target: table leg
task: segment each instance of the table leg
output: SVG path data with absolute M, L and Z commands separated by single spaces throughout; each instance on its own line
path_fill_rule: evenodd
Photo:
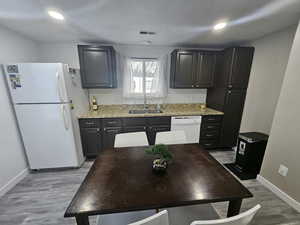
M 76 219 L 77 225 L 89 225 L 89 221 L 88 216 L 83 215 L 80 215 L 76 216 Z
M 239 214 L 242 202 L 242 199 L 237 199 L 239 200 L 233 200 L 229 202 L 228 210 L 227 215 L 227 217 L 231 217 Z

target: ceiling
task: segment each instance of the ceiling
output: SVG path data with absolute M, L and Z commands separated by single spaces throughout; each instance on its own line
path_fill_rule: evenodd
M 0 24 L 25 35 L 34 40 L 44 42 L 94 42 L 128 44 L 145 44 L 145 41 L 151 41 L 153 45 L 199 45 L 214 46 L 245 42 L 282 29 L 297 23 L 300 18 L 300 0 L 25 0 L 10 0 L 1 2 L 0 11 Z M 56 21 L 48 16 L 47 9 L 55 9 L 61 12 L 65 17 L 65 21 Z M 228 21 L 228 28 L 217 32 L 212 30 L 213 25 L 223 20 Z M 142 30 L 157 32 L 155 36 L 143 36 L 138 33 Z

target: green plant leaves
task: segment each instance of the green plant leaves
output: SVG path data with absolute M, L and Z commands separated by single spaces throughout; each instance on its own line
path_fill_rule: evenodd
M 146 153 L 154 155 L 158 155 L 161 159 L 163 159 L 167 161 L 171 160 L 173 157 L 170 151 L 168 151 L 168 147 L 166 145 L 162 144 L 157 144 L 159 145 L 154 145 L 154 146 L 145 150 Z

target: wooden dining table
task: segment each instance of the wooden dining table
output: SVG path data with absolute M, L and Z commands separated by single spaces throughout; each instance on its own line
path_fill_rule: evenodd
M 89 215 L 108 214 L 132 211 L 152 209 L 157 209 L 181 206 L 229 201 L 227 217 L 238 215 L 243 199 L 253 196 L 247 189 L 213 157 L 204 149 L 198 144 L 182 144 L 180 145 L 169 145 L 168 148 L 173 155 L 173 160 L 168 166 L 166 173 L 161 175 L 155 174 L 152 170 L 152 163 L 155 157 L 144 152 L 148 147 L 137 147 L 115 148 L 105 150 L 97 157 L 80 187 L 68 207 L 65 213 L 64 217 L 75 217 L 78 225 L 89 225 Z

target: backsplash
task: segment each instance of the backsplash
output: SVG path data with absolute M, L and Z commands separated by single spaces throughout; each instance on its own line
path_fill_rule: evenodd
M 160 103 L 160 104 L 167 103 L 206 103 L 206 97 L 207 89 L 188 90 L 190 89 L 169 89 L 168 92 L 167 97 L 162 99 L 147 99 L 147 103 L 151 104 L 155 104 Z M 143 104 L 143 99 L 131 99 L 123 98 L 122 88 L 118 88 L 116 89 L 93 89 L 89 90 L 90 96 L 95 96 L 98 104 L 110 105 L 113 104 Z

